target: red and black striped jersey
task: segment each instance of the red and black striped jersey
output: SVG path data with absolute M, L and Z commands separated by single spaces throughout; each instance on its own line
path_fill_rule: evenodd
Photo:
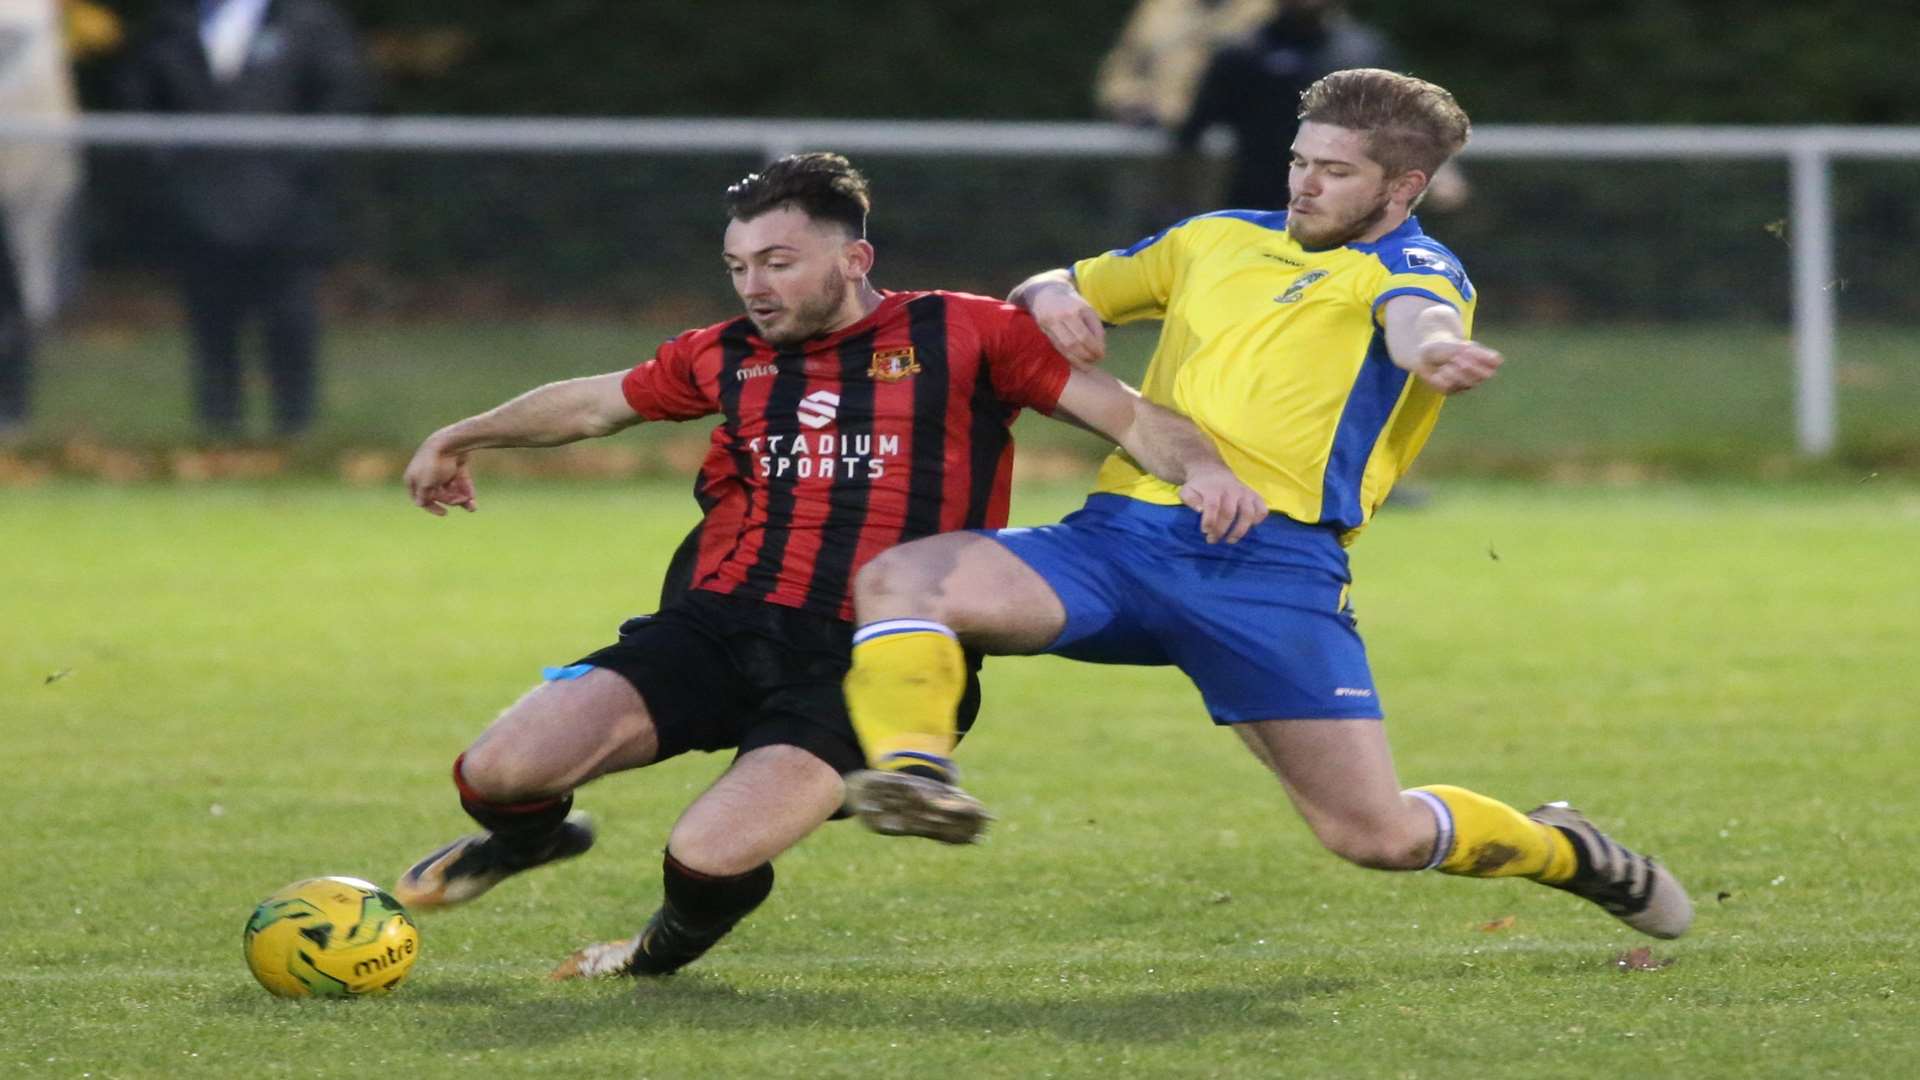
M 1010 427 L 1022 406 L 1052 412 L 1071 370 L 1026 312 L 995 300 L 960 292 L 887 292 L 873 312 L 843 330 L 786 348 L 768 344 L 745 317 L 676 336 L 627 374 L 622 385 L 629 405 L 647 420 L 685 420 L 720 414 L 695 490 L 705 512 L 692 587 L 851 619 L 851 578 L 864 563 L 894 544 L 953 529 L 1006 525 L 1013 444 Z

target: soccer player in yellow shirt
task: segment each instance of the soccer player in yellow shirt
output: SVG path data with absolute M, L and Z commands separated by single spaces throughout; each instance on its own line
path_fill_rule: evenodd
M 1400 787 L 1384 731 L 1381 706 L 1346 597 L 1350 578 L 1346 551 L 1423 447 L 1445 399 L 1493 377 L 1503 358 L 1470 337 L 1476 294 L 1457 257 L 1423 232 L 1412 212 L 1435 172 L 1466 144 L 1470 121 L 1446 89 L 1376 68 L 1333 72 L 1303 93 L 1284 212 L 1223 211 L 1190 219 L 1132 246 L 1031 277 L 1012 293 L 1069 359 L 1092 364 L 1104 356 L 1104 324 L 1159 318 L 1162 331 L 1142 389 L 1147 398 L 1190 416 L 1273 512 L 1230 544 L 1209 544 L 1192 525 L 1199 511 L 1121 451 L 1109 457 L 1084 508 L 1052 527 L 952 533 L 899 546 L 865 566 L 856 580 L 856 638 L 846 697 L 871 768 L 849 778 L 850 804 L 876 831 L 967 843 L 986 825 L 986 810 L 953 782 L 953 712 L 965 680 L 962 645 L 1002 654 L 1051 653 L 1098 663 L 1176 664 L 1195 682 L 1216 724 L 1230 725 L 1276 776 L 1321 843 L 1361 867 L 1531 879 L 1587 898 L 1647 935 L 1675 938 L 1691 925 L 1692 903 L 1675 877 L 1656 861 L 1624 848 L 1563 803 L 1526 812 L 1458 786 Z

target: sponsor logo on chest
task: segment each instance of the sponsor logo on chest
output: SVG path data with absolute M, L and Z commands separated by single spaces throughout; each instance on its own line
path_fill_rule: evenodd
M 833 389 L 815 389 L 794 405 L 793 417 L 806 431 L 793 435 L 765 435 L 746 439 L 759 480 L 861 478 L 881 479 L 901 455 L 900 434 L 836 434 L 832 429 L 838 420 L 843 396 Z M 866 375 L 878 382 L 895 384 L 923 371 L 912 346 L 874 351 Z M 780 374 L 776 361 L 743 366 L 734 373 L 738 381 Z M 829 374 L 828 370 L 815 371 L 815 362 L 810 358 L 803 369 L 809 377 Z
M 837 410 L 840 403 L 840 395 L 826 390 L 818 390 L 806 396 L 797 407 L 797 417 L 801 423 L 812 429 L 818 430 L 833 422 L 837 417 Z
M 900 458 L 901 442 L 899 434 L 837 434 L 825 432 L 820 434 L 772 435 L 747 440 L 760 478 L 832 479 L 839 477 L 878 479 L 885 475 L 889 464 Z M 814 427 L 819 427 L 806 419 L 807 413 L 801 412 L 802 422 Z

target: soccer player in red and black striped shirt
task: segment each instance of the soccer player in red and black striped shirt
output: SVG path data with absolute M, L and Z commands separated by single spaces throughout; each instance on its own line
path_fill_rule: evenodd
M 946 292 L 881 292 L 868 282 L 875 251 L 865 239 L 866 181 L 837 154 L 788 156 L 729 189 L 724 261 L 746 316 L 672 338 L 633 370 L 550 384 L 430 435 L 408 466 L 406 480 L 414 503 L 436 514 L 476 505 L 466 457 L 477 448 L 554 445 L 613 433 L 641 421 L 719 417 L 695 492 L 704 511 L 686 590 L 654 614 L 623 623 L 618 642 L 559 669 L 505 712 L 453 765 L 462 807 L 487 830 L 433 852 L 404 873 L 393 892 L 416 910 L 464 903 L 520 870 L 585 852 L 592 827 L 571 810 L 573 790 L 602 774 L 649 765 L 689 750 L 738 752 L 726 772 L 685 811 L 670 833 L 664 860 L 664 902 L 637 937 L 577 951 L 554 975 L 667 974 L 699 956 L 770 893 L 775 858 L 841 809 L 844 775 L 864 764 L 841 697 L 851 644 L 850 584 L 857 569 L 893 544 L 953 529 L 1003 527 L 1007 517 L 1012 421 L 1022 407 L 1071 418 L 1111 438 L 1205 509 L 1208 536 L 1238 538 L 1266 509 L 1194 427 L 1100 372 L 1071 367 L 1024 312 L 989 298 Z

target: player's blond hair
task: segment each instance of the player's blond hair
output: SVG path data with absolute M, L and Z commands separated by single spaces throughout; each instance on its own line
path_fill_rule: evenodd
M 1391 178 L 1417 169 L 1430 177 L 1466 145 L 1472 128 L 1468 116 L 1446 88 L 1418 78 L 1380 69 L 1367 68 L 1336 71 L 1316 81 L 1302 93 L 1298 119 L 1361 131 L 1365 136 L 1369 155 Z

